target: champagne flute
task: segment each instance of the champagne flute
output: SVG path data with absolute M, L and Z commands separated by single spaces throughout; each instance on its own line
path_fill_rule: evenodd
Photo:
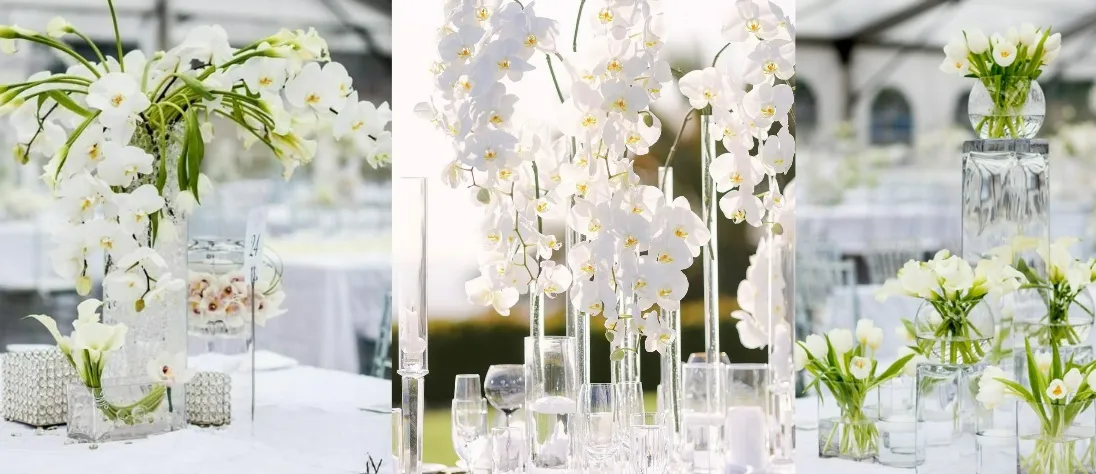
M 482 397 L 477 400 L 453 400 L 451 420 L 452 430 L 452 440 L 456 454 L 470 471 L 480 459 L 488 445 L 487 436 L 487 403 Z
M 478 374 L 459 374 L 455 376 L 454 387 L 454 400 L 467 400 L 474 401 L 483 397 L 481 390 L 480 378 Z

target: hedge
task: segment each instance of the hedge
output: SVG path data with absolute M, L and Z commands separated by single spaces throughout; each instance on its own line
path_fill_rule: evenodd
M 425 385 L 425 402 L 434 406 L 447 406 L 451 402 L 454 376 L 464 373 L 477 373 L 484 377 L 490 364 L 523 363 L 523 339 L 530 332 L 524 318 L 495 316 L 462 321 L 438 321 L 430 323 L 429 338 L 429 372 Z M 608 382 L 610 378 L 609 344 L 604 335 L 603 318 L 595 318 L 591 323 L 591 380 L 595 382 Z M 767 356 L 763 350 L 752 350 L 744 348 L 739 341 L 734 319 L 725 316 L 720 323 L 720 346 L 733 362 L 764 362 Z M 705 335 L 702 319 L 695 317 L 683 317 L 682 332 L 682 351 L 684 359 L 692 352 L 703 352 Z M 653 391 L 659 382 L 659 354 L 641 352 L 642 380 L 645 390 Z M 546 332 L 549 336 L 566 334 L 562 316 L 556 315 L 546 320 Z M 683 305 L 683 314 L 702 314 L 700 303 Z M 736 307 L 733 300 L 723 300 L 720 313 L 727 315 Z M 393 385 L 393 404 L 400 404 L 400 384 L 397 379 Z M 397 347 L 398 335 L 393 334 L 393 362 L 398 365 Z

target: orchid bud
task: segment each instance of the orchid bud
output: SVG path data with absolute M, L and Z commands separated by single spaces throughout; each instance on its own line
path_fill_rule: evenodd
M 76 278 L 76 290 L 80 296 L 86 296 L 90 294 L 92 283 L 90 278 L 84 275 L 82 275 Z
M 13 156 L 16 162 L 21 165 L 25 165 L 29 160 L 28 151 L 26 145 L 22 144 L 16 144 L 13 148 Z

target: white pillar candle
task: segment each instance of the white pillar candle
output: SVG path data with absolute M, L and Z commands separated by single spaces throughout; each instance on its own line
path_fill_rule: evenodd
M 760 469 L 766 466 L 769 455 L 767 444 L 767 437 L 768 425 L 765 413 L 760 407 L 751 406 L 729 407 L 726 418 L 727 436 L 727 458 L 729 466 L 749 466 L 755 469 Z

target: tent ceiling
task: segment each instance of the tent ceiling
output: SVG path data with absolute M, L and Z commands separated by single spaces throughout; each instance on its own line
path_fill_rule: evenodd
M 885 2 L 874 0 L 798 0 L 797 40 L 812 43 L 834 42 L 844 40 L 865 44 L 879 44 L 938 50 L 963 28 L 977 27 L 987 32 L 998 31 L 1025 22 L 1041 25 L 1051 25 L 1060 31 L 1075 33 L 1096 26 L 1096 3 L 1091 0 L 931 0 L 892 0 Z
M 226 27 L 231 36 L 242 28 L 250 31 L 260 29 L 272 33 L 279 27 L 300 28 L 314 26 L 326 35 L 337 29 L 344 29 L 348 25 L 371 32 L 376 47 L 386 53 L 391 53 L 391 18 L 389 14 L 373 6 L 367 0 L 263 0 L 259 9 L 253 0 L 168 0 L 170 11 L 175 15 L 177 29 L 184 30 L 196 25 L 216 23 Z M 0 22 L 20 24 L 27 27 L 42 28 L 52 16 L 61 14 L 93 36 L 101 36 L 98 30 L 110 27 L 106 0 L 0 0 Z M 158 0 L 114 0 L 123 28 L 126 23 L 153 21 Z

